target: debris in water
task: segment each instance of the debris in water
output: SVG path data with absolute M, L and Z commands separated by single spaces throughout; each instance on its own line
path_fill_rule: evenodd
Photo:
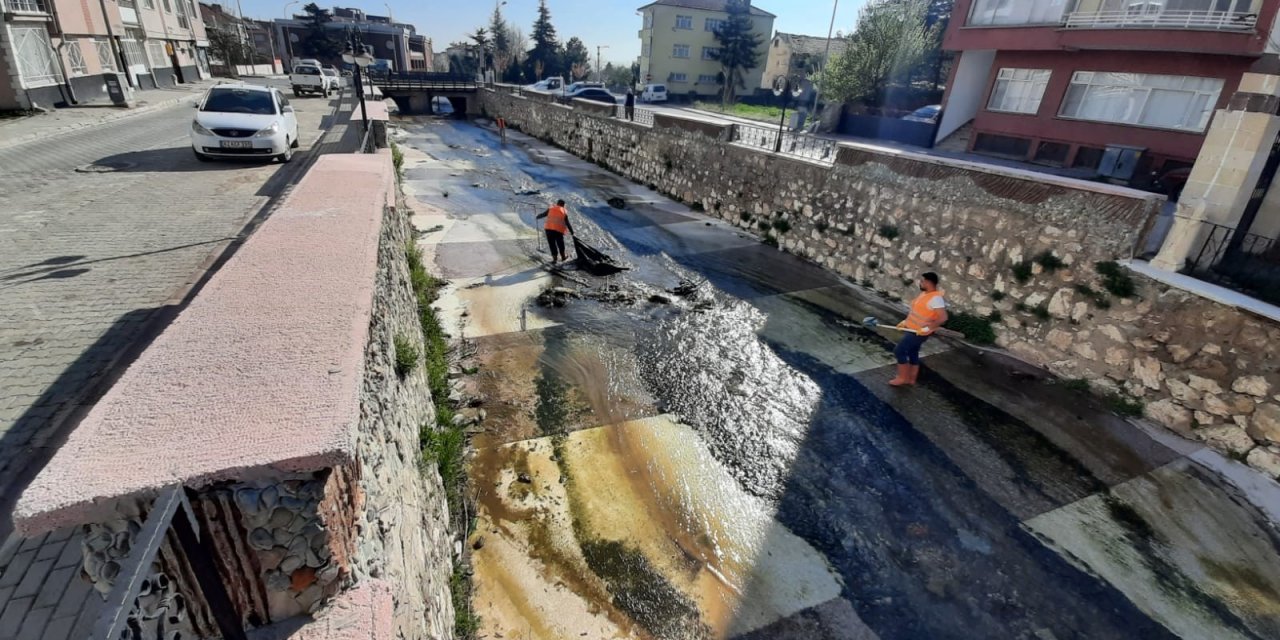
M 484 547 L 485 541 L 483 535 L 478 535 L 472 545 L 473 550 L 479 550 Z
M 626 209 L 626 202 L 623 198 L 617 197 L 610 197 L 607 202 L 613 208 L 622 210 Z
M 687 280 L 682 280 L 677 285 L 677 286 L 669 290 L 670 293 L 682 297 L 688 297 L 696 293 L 700 285 Z
M 473 188 L 481 188 L 482 186 L 483 185 L 479 182 L 473 182 L 472 185 Z
M 532 188 L 522 188 L 516 192 L 519 196 L 537 195 L 541 194 L 540 189 Z
M 518 476 L 518 481 L 523 484 L 532 484 L 532 480 L 530 476 L 526 473 L 520 473 Z
M 648 301 L 657 304 L 671 304 L 672 300 L 669 298 L 660 294 L 654 294 L 649 297 Z
M 564 307 L 570 299 L 578 298 L 579 297 L 576 291 L 570 289 L 559 287 L 554 287 L 546 289 L 535 298 L 538 305 L 544 307 Z

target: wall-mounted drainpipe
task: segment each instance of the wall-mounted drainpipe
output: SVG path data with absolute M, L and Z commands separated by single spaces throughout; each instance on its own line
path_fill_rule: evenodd
M 133 78 L 129 71 L 129 64 L 127 58 L 115 37 L 111 24 L 111 20 L 107 8 L 105 0 L 99 0 L 100 7 L 108 37 L 109 45 L 113 50 L 114 54 L 121 64 L 128 83 L 130 87 L 136 86 Z
M 59 33 L 59 37 L 62 41 L 58 47 L 50 46 L 58 61 L 59 68 L 62 74 L 63 82 L 60 86 L 65 99 L 70 104 L 77 104 L 73 88 L 71 87 L 70 78 L 67 72 L 64 61 L 61 55 L 60 48 L 66 44 L 62 31 L 62 27 L 57 10 L 56 1 L 49 0 L 48 5 L 54 22 L 53 23 L 58 26 Z

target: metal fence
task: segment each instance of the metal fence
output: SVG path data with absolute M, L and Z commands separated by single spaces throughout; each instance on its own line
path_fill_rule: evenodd
M 368 72 L 368 78 L 371 83 L 383 90 L 469 92 L 477 90 L 479 85 L 475 79 L 464 75 L 445 73 L 421 72 Z
M 1204 239 L 1199 251 L 1188 261 L 1185 270 L 1188 274 L 1213 283 L 1237 290 L 1273 304 L 1280 304 L 1280 243 L 1277 239 L 1251 233 L 1237 233 L 1236 229 L 1216 224 L 1205 222 L 1203 231 Z
M 1142 10 L 1080 11 L 1069 13 L 1064 22 L 1066 29 L 1077 28 L 1093 29 L 1108 28 L 1194 29 L 1248 31 L 1255 29 L 1258 14 L 1253 12 L 1198 10 L 1159 10 Z M 1158 4 L 1148 3 L 1154 7 Z M 1133 3 L 1138 6 L 1144 3 Z
M 732 143 L 783 154 L 833 164 L 838 150 L 838 141 L 804 133 L 789 131 L 780 132 L 777 127 L 760 126 L 744 124 L 733 124 Z
M 647 109 L 632 107 L 633 116 L 629 119 L 637 123 L 648 126 L 653 126 L 654 122 L 654 111 Z M 619 119 L 628 119 L 625 105 L 619 104 L 617 107 L 616 117 Z

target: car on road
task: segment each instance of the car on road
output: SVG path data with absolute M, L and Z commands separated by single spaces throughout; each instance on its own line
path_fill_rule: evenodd
M 338 89 L 338 77 L 325 74 L 321 67 L 317 65 L 300 65 L 294 67 L 290 76 L 290 83 L 295 97 L 300 97 L 306 94 L 315 94 L 327 97 Z
M 570 84 L 565 90 L 566 93 L 571 95 L 583 89 L 590 88 L 604 88 L 605 84 L 598 82 L 592 82 L 581 81 Z
M 603 88 L 586 88 L 567 95 L 565 100 L 581 99 L 617 105 L 618 101 L 617 97 Z
M 939 115 L 941 111 L 941 105 L 928 105 L 917 109 L 909 114 L 901 118 L 902 120 L 932 124 L 936 124 Z
M 551 77 L 525 87 L 526 89 L 539 92 L 560 92 L 564 87 L 564 80 L 560 77 Z
M 641 101 L 646 103 L 665 102 L 668 100 L 668 92 L 666 86 L 661 84 L 650 84 L 645 86 L 640 97 Z
M 258 157 L 289 162 L 299 144 L 299 128 L 295 111 L 283 93 L 276 88 L 244 84 L 232 85 L 220 85 L 210 88 L 197 105 L 197 111 L 189 131 L 194 156 L 204 162 L 214 158 L 231 158 Z
M 345 81 L 339 70 L 331 66 L 322 68 L 322 74 L 331 79 L 332 86 L 334 91 L 341 94 L 345 85 Z

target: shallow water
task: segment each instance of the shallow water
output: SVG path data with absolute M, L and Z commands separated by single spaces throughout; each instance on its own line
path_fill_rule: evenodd
M 406 191 L 419 202 L 418 227 L 445 226 L 422 240 L 438 271 L 456 281 L 439 305 L 462 334 L 475 342 L 480 370 L 472 382 L 486 397 L 487 418 L 469 474 L 480 500 L 475 605 L 489 637 L 588 638 L 1041 638 L 1278 637 L 1277 529 L 1251 501 L 1277 499 L 1265 486 L 1247 497 L 1206 467 L 1196 445 L 1169 446 L 1062 389 L 1010 373 L 1016 364 L 931 341 L 921 387 L 889 389 L 891 336 L 847 325 L 867 315 L 886 317 L 882 304 L 811 264 L 760 244 L 749 233 L 693 212 L 565 154 L 515 135 L 507 146 L 471 123 L 406 123 Z M 544 271 L 533 214 L 561 196 L 569 202 L 578 235 L 631 268 L 609 279 Z M 580 291 L 562 307 L 539 307 L 533 299 L 551 285 Z M 697 285 L 689 296 L 669 292 L 683 281 Z M 610 197 L 628 201 L 625 211 L 609 207 Z

